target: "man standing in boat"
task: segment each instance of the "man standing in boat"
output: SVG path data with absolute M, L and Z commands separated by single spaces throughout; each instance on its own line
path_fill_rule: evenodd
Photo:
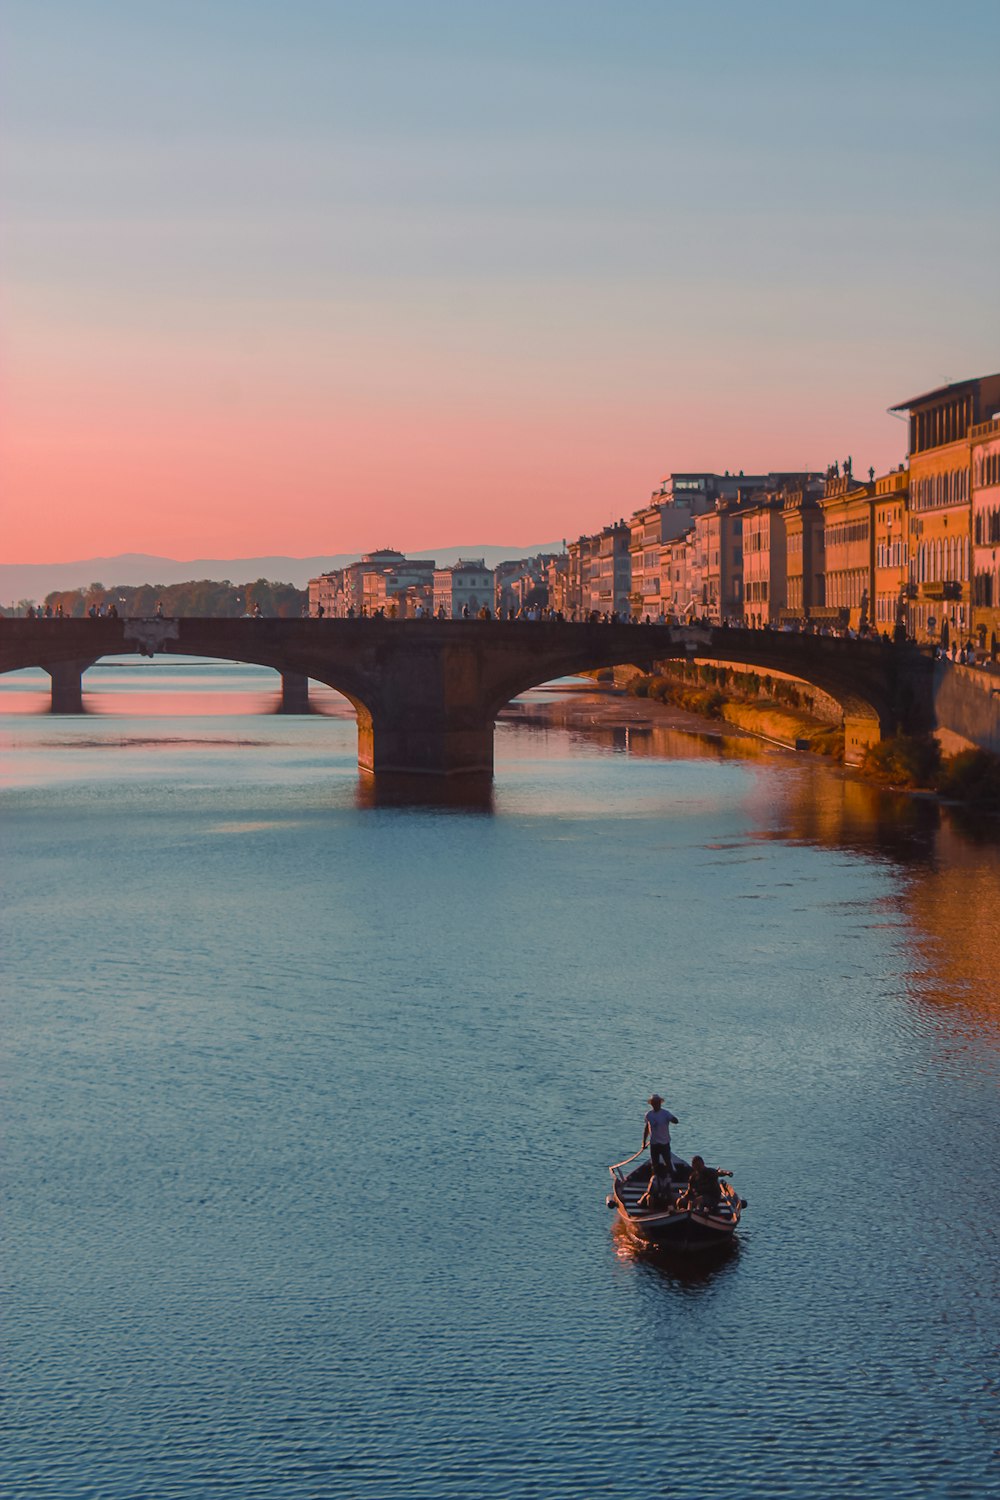
M 655 1175 L 660 1161 L 665 1164 L 665 1175 L 669 1177 L 671 1173 L 671 1153 L 670 1130 L 671 1124 L 679 1123 L 678 1118 L 665 1108 L 662 1096 L 655 1093 L 647 1100 L 651 1107 L 644 1119 L 643 1148 L 648 1144 L 653 1172 Z

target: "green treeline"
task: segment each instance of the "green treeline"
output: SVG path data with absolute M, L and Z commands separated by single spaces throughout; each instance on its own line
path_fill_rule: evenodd
M 86 617 L 92 609 L 105 610 L 113 604 L 122 617 L 151 617 L 160 609 L 167 617 L 199 617 L 236 618 L 259 610 L 262 615 L 283 618 L 298 618 L 306 612 L 308 594 L 290 584 L 260 579 L 244 584 L 234 584 L 229 581 L 200 580 L 168 585 L 155 584 L 106 586 L 98 581 L 83 589 L 54 591 L 46 596 L 43 607 L 50 607 L 54 614 L 61 607 L 63 615 L 73 618 Z M 20 606 L 17 613 L 24 614 L 26 609 Z

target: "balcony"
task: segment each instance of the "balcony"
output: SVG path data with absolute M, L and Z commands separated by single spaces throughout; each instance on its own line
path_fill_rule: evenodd
M 928 601 L 938 601 L 961 600 L 963 596 L 963 584 L 957 580 L 934 580 L 924 582 L 921 587 L 922 597 Z

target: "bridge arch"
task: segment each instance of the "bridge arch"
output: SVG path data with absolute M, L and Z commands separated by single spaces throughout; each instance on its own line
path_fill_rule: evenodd
M 188 620 L 182 621 L 174 620 L 50 620 L 8 622 L 36 628 L 15 632 L 0 628 L 0 673 L 40 666 L 52 679 L 52 709 L 59 713 L 83 713 L 82 678 L 85 672 L 108 657 L 175 655 L 266 667 L 278 673 L 282 683 L 282 706 L 290 711 L 306 712 L 308 700 L 307 686 L 310 676 L 348 699 L 356 713 L 360 732 L 370 728 L 372 715 L 367 696 L 370 686 L 360 675 L 352 672 L 349 660 L 338 661 L 334 671 L 327 671 L 327 662 L 305 671 L 300 661 L 290 661 L 284 643 L 261 625 L 286 623 L 250 621 L 258 630 L 239 633 L 218 629 L 227 625 L 245 625 L 246 621 Z
M 522 693 L 556 677 L 579 674 L 601 668 L 633 665 L 648 672 L 659 662 L 671 659 L 722 663 L 754 671 L 792 676 L 821 690 L 841 705 L 845 715 L 869 718 L 883 725 L 893 718 L 893 710 L 878 674 L 858 672 L 858 660 L 847 653 L 794 653 L 770 647 L 770 632 L 676 628 L 669 631 L 669 638 L 645 639 L 652 627 L 627 627 L 630 637 L 599 626 L 609 637 L 574 643 L 562 649 L 549 650 L 507 671 L 502 670 L 488 688 L 490 709 L 495 717 L 503 706 Z M 880 665 L 883 648 L 878 646 L 874 660 Z M 855 643 L 833 642 L 841 648 Z M 811 642 L 816 638 L 800 637 Z

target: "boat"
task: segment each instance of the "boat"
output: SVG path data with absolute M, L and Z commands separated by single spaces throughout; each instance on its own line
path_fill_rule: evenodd
M 711 1250 L 732 1243 L 746 1200 L 740 1197 L 727 1179 L 720 1179 L 720 1201 L 711 1207 L 693 1202 L 686 1191 L 690 1164 L 671 1154 L 672 1175 L 678 1192 L 674 1202 L 666 1207 L 650 1209 L 638 1206 L 651 1177 L 651 1164 L 644 1147 L 632 1156 L 610 1166 L 613 1190 L 607 1199 L 608 1207 L 616 1209 L 620 1219 L 634 1236 L 648 1244 L 668 1251 L 687 1252 Z

